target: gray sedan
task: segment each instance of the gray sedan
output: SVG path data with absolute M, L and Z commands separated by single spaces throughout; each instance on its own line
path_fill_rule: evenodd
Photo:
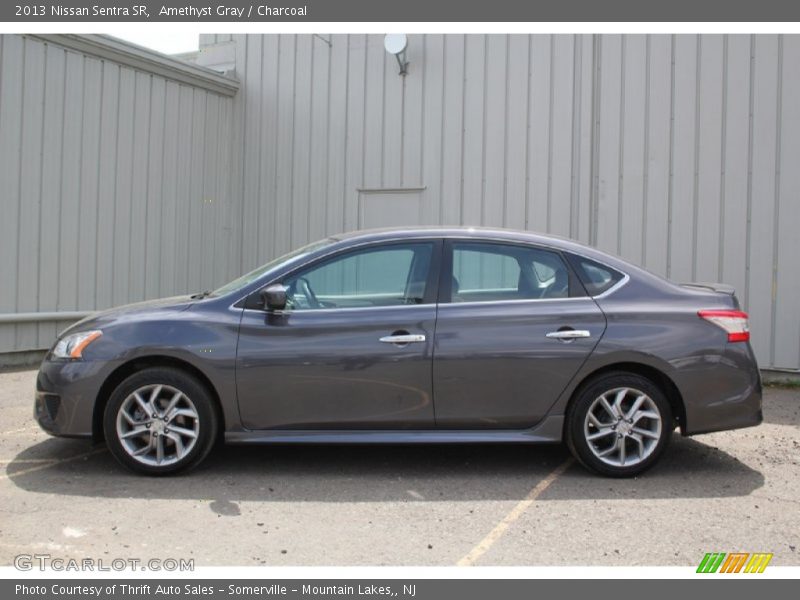
M 42 363 L 37 382 L 34 417 L 52 435 L 103 439 L 119 462 L 139 473 L 158 475 L 178 472 L 200 464 L 220 438 L 229 443 L 566 443 L 580 463 L 605 476 L 633 476 L 653 465 L 665 450 L 675 427 L 685 435 L 757 425 L 762 421 L 760 376 L 749 341 L 748 321 L 730 287 L 719 284 L 675 284 L 619 259 L 565 239 L 499 229 L 457 228 L 374 230 L 335 236 L 289 253 L 212 292 L 134 304 L 95 314 L 64 331 Z

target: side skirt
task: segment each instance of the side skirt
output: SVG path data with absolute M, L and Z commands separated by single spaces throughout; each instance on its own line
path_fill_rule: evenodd
M 503 443 L 557 443 L 561 441 L 564 417 L 560 415 L 547 417 L 533 428 L 522 430 L 369 430 L 293 430 L 288 429 L 272 430 L 251 430 L 229 431 L 225 433 L 225 442 L 231 444 L 267 444 L 272 443 L 291 444 L 400 444 Z

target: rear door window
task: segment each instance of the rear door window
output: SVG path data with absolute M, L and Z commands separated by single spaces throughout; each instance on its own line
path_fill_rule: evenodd
M 570 297 L 570 283 L 569 270 L 559 253 L 539 248 L 497 243 L 471 242 L 453 242 L 451 302 L 484 302 L 527 299 L 549 299 Z

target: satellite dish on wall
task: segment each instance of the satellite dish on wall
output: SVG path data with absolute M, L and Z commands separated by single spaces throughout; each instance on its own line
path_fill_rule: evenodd
M 408 61 L 406 59 L 406 50 L 408 42 L 406 34 L 387 34 L 384 39 L 384 46 L 386 51 L 396 57 L 400 69 L 398 74 L 405 75 L 407 74 Z
M 384 39 L 384 46 L 387 52 L 391 54 L 397 55 L 404 52 L 407 46 L 407 38 L 406 34 L 387 34 Z

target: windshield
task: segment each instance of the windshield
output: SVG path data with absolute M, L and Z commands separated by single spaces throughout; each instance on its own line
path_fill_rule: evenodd
M 315 242 L 292 251 L 277 258 L 245 274 L 225 285 L 213 291 L 210 295 L 215 296 L 222 296 L 243 288 L 260 277 L 267 272 L 277 268 L 283 264 L 302 257 L 333 243 L 336 241 L 331 238 Z

